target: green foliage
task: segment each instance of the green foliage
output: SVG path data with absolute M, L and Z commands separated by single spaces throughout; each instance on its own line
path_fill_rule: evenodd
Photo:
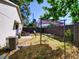
M 42 17 L 39 18 L 47 18 L 47 19 L 51 17 L 53 17 L 54 20 L 58 20 L 60 16 L 63 16 L 64 17 L 69 12 L 71 13 L 71 16 L 73 20 L 73 22 L 78 22 L 79 21 L 79 3 L 78 0 L 47 0 L 47 1 L 51 5 L 51 8 L 48 8 L 48 7 L 43 7 L 43 9 L 47 12 L 48 11 L 49 14 L 47 15 L 47 13 L 44 14 Z M 49 17 L 47 16 L 50 15 Z M 47 18 L 48 17 L 48 18 Z
M 65 36 L 68 40 L 68 41 L 72 42 L 73 40 L 73 34 L 70 29 L 66 30 L 65 35 Z
M 44 0 L 37 0 L 37 1 L 39 4 L 44 2 L 42 1 Z
M 25 27 L 27 25 L 29 21 L 29 17 L 27 17 L 31 14 L 29 8 L 29 4 L 35 0 L 9 0 L 18 5 L 19 5 L 21 13 L 21 15 L 23 19 L 27 20 L 26 24 L 25 22 L 24 25 Z M 37 0 L 37 1 L 39 4 L 43 2 L 43 0 Z M 24 10 L 27 10 L 26 15 L 24 15 Z M 23 8 L 20 7 L 24 6 L 23 7 Z M 26 4 L 27 2 L 27 6 Z M 34 25 L 34 27 L 35 27 L 35 26 Z
M 24 1 L 22 0 L 18 1 L 20 0 L 9 0 L 20 6 L 22 4 L 23 4 Z
M 36 28 L 36 23 L 32 23 L 34 22 L 30 23 L 26 26 L 29 28 Z
M 51 29 L 55 27 L 53 24 L 49 24 L 51 25 L 47 26 L 47 28 Z
M 51 8 L 45 7 L 42 8 L 49 13 L 47 16 L 46 12 L 43 16 L 43 18 L 46 18 L 49 14 L 49 18 L 52 17 L 53 17 L 54 20 L 58 20 L 59 18 L 59 16 L 65 16 L 67 14 L 67 10 L 64 3 L 63 4 L 63 0 L 47 0 L 47 1 L 51 6 Z
M 34 0 L 24 0 L 29 3 L 33 1 Z
M 15 3 L 16 4 L 21 5 L 25 2 L 30 3 L 34 1 L 35 0 L 9 0 Z M 37 1 L 39 4 L 44 2 L 42 1 L 44 0 L 37 0 Z
M 49 19 L 50 15 L 47 13 L 41 16 L 39 17 L 42 19 Z
M 29 3 L 35 1 L 33 0 L 24 0 Z M 44 2 L 42 1 L 44 0 L 37 0 L 37 1 L 39 4 Z
M 29 22 L 29 15 L 31 14 L 29 8 L 29 2 L 33 0 L 26 0 L 28 1 L 20 0 L 9 0 L 11 1 L 19 6 L 20 12 L 21 10 L 21 15 L 23 20 L 22 20 L 24 23 L 23 22 L 24 26 L 28 26 L 27 25 Z M 26 11 L 28 12 L 25 12 L 26 14 L 25 16 L 24 13 L 24 11 Z
M 27 27 L 28 27 L 32 28 L 33 27 L 33 23 L 29 23 Z

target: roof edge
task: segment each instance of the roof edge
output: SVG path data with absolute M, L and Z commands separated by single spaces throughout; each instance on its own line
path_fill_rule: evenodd
M 13 6 L 14 7 L 19 7 L 19 6 L 12 2 L 8 0 L 0 0 L 0 4 L 1 2 L 6 4 L 9 5 Z
M 18 12 L 21 22 L 22 24 L 22 18 L 20 10 L 19 11 L 19 6 L 12 2 L 8 0 L 0 0 L 0 3 L 4 3 L 4 4 L 12 6 L 16 8 Z

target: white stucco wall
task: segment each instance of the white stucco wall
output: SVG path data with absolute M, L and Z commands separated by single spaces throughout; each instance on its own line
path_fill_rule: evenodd
M 14 20 L 15 20 L 20 23 L 21 23 L 18 12 L 17 11 L 16 7 L 15 7 L 8 5 L 7 5 L 0 3 L 0 46 L 2 47 L 6 46 L 6 38 L 10 36 L 16 36 L 16 32 L 17 31 L 13 30 Z

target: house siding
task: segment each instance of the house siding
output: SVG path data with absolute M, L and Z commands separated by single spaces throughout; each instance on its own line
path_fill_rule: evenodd
M 16 36 L 16 30 L 13 30 L 14 20 L 15 20 L 19 23 L 21 23 L 21 21 L 16 7 L 10 5 L 0 2 L 0 47 L 5 47 L 6 45 L 6 38 L 10 36 Z

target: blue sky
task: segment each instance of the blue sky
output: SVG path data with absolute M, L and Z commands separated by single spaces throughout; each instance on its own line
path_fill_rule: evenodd
M 64 17 L 59 17 L 59 20 L 64 20 L 65 19 L 66 20 L 65 24 L 68 25 L 72 24 L 72 17 L 70 17 L 70 12 Z
M 31 20 L 33 19 L 33 15 L 34 13 L 34 18 L 37 19 L 38 22 L 38 20 L 41 14 L 42 15 L 46 12 L 41 8 L 44 6 L 50 7 L 50 6 L 46 1 L 47 0 L 44 0 L 44 2 L 42 4 L 38 4 L 36 0 L 32 1 L 34 2 L 31 2 L 30 6 L 28 7 L 30 7 L 31 15 L 29 16 Z
M 39 21 L 39 17 L 45 13 L 45 11 L 41 8 L 44 6 L 51 7 L 50 4 L 47 3 L 47 0 L 43 0 L 45 1 L 41 4 L 38 4 L 36 0 L 32 1 L 34 2 L 31 2 L 30 6 L 28 7 L 30 7 L 31 15 L 29 16 L 30 20 L 30 23 L 33 19 L 33 15 L 34 13 L 34 18 L 38 21 Z M 72 18 L 68 16 L 70 16 L 70 13 L 68 13 L 65 17 L 61 17 L 58 19 L 66 19 L 67 20 L 66 23 L 68 25 L 72 23 Z

